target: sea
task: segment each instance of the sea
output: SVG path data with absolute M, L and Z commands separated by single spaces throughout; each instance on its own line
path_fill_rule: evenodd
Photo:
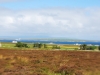
M 92 45 L 98 45 L 96 46 L 100 45 L 100 41 L 76 41 L 78 42 L 74 41 L 57 41 L 43 40 L 18 40 L 18 42 L 31 43 L 39 43 L 52 44 L 61 44 L 74 45 L 79 45 L 83 44 Z M 9 43 L 15 40 L 0 40 L 0 42 L 9 42 Z

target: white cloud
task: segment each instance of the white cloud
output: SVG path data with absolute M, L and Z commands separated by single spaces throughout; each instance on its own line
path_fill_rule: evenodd
M 99 33 L 100 31 L 100 20 L 99 22 L 100 16 L 100 10 L 99 8 L 97 9 L 88 8 L 84 9 L 60 9 L 56 8 L 54 9 L 48 9 L 28 10 L 16 11 L 10 10 L 4 9 L 6 10 L 1 9 L 0 16 L 0 35 L 3 36 L 16 36 L 14 35 L 21 36 L 40 36 L 38 35 L 45 36 L 62 37 L 64 37 L 78 38 L 83 39 L 99 39 L 100 37 Z

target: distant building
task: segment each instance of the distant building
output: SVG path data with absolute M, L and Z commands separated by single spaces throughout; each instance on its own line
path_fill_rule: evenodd
M 73 45 L 82 45 L 77 43 L 75 44 Z
M 17 41 L 12 41 L 12 43 L 17 43 Z
M 55 44 L 51 42 L 50 42 L 49 44 Z

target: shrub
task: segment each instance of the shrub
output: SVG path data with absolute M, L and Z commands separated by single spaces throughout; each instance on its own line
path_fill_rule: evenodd
M 87 45 L 85 44 L 81 45 L 80 46 L 81 51 L 82 50 L 86 50 L 87 49 Z
M 52 49 L 60 49 L 60 46 L 54 45 L 53 45 Z
M 88 45 L 87 50 L 95 50 L 96 48 L 96 46 L 89 46 Z
M 19 42 L 15 44 L 17 45 L 14 47 L 23 47 L 28 48 L 27 44 Z
M 100 46 L 98 46 L 99 51 L 100 50 Z
M 41 48 L 43 45 L 40 43 L 34 43 L 33 46 L 33 48 Z

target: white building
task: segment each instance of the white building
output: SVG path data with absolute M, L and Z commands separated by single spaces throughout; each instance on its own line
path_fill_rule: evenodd
M 75 44 L 73 45 L 82 45 L 77 43 Z
M 17 43 L 17 41 L 12 41 L 12 43 Z

